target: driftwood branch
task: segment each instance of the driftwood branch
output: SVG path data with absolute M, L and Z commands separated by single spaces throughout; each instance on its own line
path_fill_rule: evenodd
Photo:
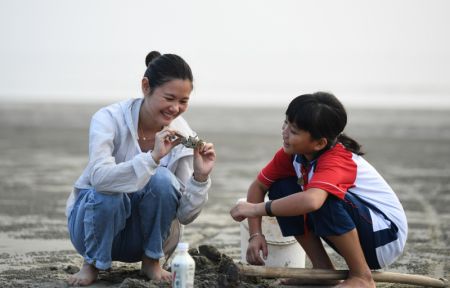
M 343 280 L 347 278 L 348 270 L 336 270 L 316 269 L 294 268 L 282 268 L 259 266 L 237 264 L 240 275 L 251 276 L 257 276 L 265 278 L 295 278 L 305 280 Z M 434 287 L 448 287 L 448 281 L 442 278 L 438 279 L 420 275 L 396 273 L 394 272 L 388 272 L 374 271 L 372 274 L 374 281 L 379 282 L 396 283 Z

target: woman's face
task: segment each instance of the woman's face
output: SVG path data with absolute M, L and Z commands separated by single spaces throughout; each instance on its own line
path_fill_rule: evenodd
M 148 82 L 147 78 L 144 78 L 143 83 L 143 91 L 145 99 L 143 106 L 147 113 L 158 126 L 168 126 L 174 119 L 187 110 L 190 94 L 192 90 L 192 83 L 188 80 L 177 79 L 171 80 L 154 89 L 148 86 Z
M 316 140 L 312 138 L 309 132 L 298 128 L 294 123 L 291 123 L 286 119 L 283 124 L 282 128 L 283 146 L 284 151 L 288 154 L 302 154 L 307 158 L 311 160 L 313 157 L 314 153 L 320 150 L 324 147 L 322 141 L 324 140 Z

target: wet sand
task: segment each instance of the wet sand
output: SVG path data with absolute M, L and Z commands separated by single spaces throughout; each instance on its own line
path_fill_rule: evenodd
M 82 261 L 73 248 L 68 238 L 64 213 L 65 202 L 73 184 L 87 162 L 87 134 L 90 117 L 101 105 L 75 105 L 9 104 L 1 103 L 0 111 L 0 287 L 66 287 L 65 279 L 76 270 Z M 367 158 L 394 188 L 404 206 L 409 222 L 409 233 L 405 253 L 387 270 L 398 272 L 449 278 L 450 264 L 450 143 L 450 111 L 354 110 L 350 109 L 347 133 L 363 143 Z M 235 260 L 240 258 L 240 234 L 239 224 L 232 221 L 228 212 L 237 199 L 245 197 L 247 188 L 261 167 L 268 162 L 280 145 L 280 129 L 283 118 L 284 108 L 216 108 L 194 107 L 185 115 L 189 122 L 202 138 L 215 143 L 218 159 L 213 175 L 213 183 L 209 201 L 198 219 L 186 227 L 184 238 L 193 247 L 204 244 L 212 245 Z M 113 272 L 101 274 L 101 281 L 92 287 L 138 287 L 143 283 L 148 283 L 137 274 L 138 264 L 114 263 Z M 328 249 L 336 266 L 345 270 L 345 264 L 337 254 Z M 378 284 L 378 287 L 403 287 L 398 285 Z

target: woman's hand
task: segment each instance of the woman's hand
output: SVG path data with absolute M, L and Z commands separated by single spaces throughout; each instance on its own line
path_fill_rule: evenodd
M 175 131 L 168 128 L 164 128 L 164 129 L 160 131 L 155 134 L 155 141 L 154 148 L 151 154 L 155 162 L 159 163 L 160 159 L 164 157 L 166 155 L 176 146 L 181 143 L 181 138 L 177 137 L 178 133 Z M 171 139 L 176 138 L 175 141 Z
M 232 218 L 236 221 L 240 222 L 249 217 L 262 216 L 262 214 L 258 214 L 258 205 L 260 205 L 260 203 L 257 204 L 245 202 L 246 201 L 240 201 L 230 210 L 230 214 Z
M 216 154 L 212 143 L 206 143 L 195 148 L 194 149 L 194 164 L 193 162 L 194 170 L 194 179 L 199 182 L 203 182 L 207 181 L 208 177 L 212 170 L 216 159 Z

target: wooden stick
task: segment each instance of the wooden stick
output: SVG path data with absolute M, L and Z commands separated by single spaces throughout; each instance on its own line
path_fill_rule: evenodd
M 283 268 L 273 267 L 257 266 L 237 264 L 241 275 L 252 276 L 258 276 L 268 278 L 296 278 L 304 280 L 343 280 L 347 278 L 348 270 L 336 270 L 316 269 L 294 268 Z M 432 287 L 448 287 L 448 281 L 442 278 L 438 279 L 420 275 L 406 274 L 391 272 L 372 271 L 372 274 L 374 281 L 379 282 L 398 283 L 414 285 L 418 285 Z

